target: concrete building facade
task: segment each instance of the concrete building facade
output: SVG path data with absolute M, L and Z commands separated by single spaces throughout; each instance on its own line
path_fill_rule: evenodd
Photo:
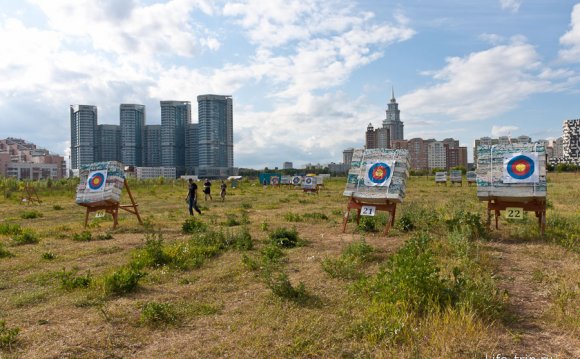
M 97 139 L 97 121 L 98 115 L 96 106 L 88 105 L 70 105 L 70 112 L 71 146 L 71 169 L 77 169 L 82 165 L 92 163 L 96 161 L 98 152 Z

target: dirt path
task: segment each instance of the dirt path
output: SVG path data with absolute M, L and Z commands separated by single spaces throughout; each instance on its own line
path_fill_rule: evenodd
M 501 289 L 505 289 L 509 294 L 508 312 L 510 317 L 506 319 L 504 325 L 507 330 L 499 339 L 499 353 L 508 358 L 576 358 L 580 358 L 580 340 L 571 334 L 569 330 L 559 327 L 554 321 L 550 313 L 552 302 L 550 295 L 554 285 L 552 274 L 571 269 L 577 271 L 578 267 L 577 263 L 566 263 L 577 259 L 573 254 L 567 253 L 559 247 L 543 243 L 535 243 L 509 240 L 489 244 L 490 255 L 498 262 L 498 278 Z M 542 280 L 547 278 L 553 280 Z

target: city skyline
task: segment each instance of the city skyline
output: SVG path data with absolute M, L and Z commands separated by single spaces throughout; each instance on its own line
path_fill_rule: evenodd
M 145 105 L 148 125 L 161 124 L 162 116 L 159 101 L 175 99 L 190 101 L 195 114 L 197 93 L 227 93 L 236 98 L 233 145 L 236 149 L 234 167 L 272 168 L 290 160 L 295 164 L 340 162 L 344 148 L 364 146 L 367 124 L 381 125 L 393 90 L 400 108 L 406 138 L 455 138 L 468 149 L 471 162 L 473 141 L 478 138 L 525 134 L 537 140 L 562 137 L 562 122 L 580 117 L 577 98 L 580 91 L 580 1 L 504 0 L 485 2 L 443 0 L 431 5 L 417 0 L 402 3 L 337 0 L 272 1 L 265 7 L 257 1 L 152 0 L 116 1 L 0 1 L 0 47 L 4 54 L 0 61 L 0 137 L 25 138 L 53 152 L 69 157 L 70 124 L 68 111 L 70 104 L 88 104 L 98 107 L 99 125 L 118 123 L 119 103 Z

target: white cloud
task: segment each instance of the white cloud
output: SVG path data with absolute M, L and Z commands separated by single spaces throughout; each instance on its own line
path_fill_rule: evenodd
M 442 69 L 428 73 L 438 83 L 415 91 L 401 98 L 399 102 L 404 102 L 411 116 L 420 119 L 438 116 L 459 120 L 477 120 L 486 119 L 502 113 L 514 108 L 518 103 L 532 94 L 551 90 L 555 87 L 547 80 L 539 78 L 538 73 L 543 69 L 539 57 L 533 46 L 526 44 L 517 44 L 497 46 L 484 51 L 472 53 L 465 57 L 455 57 L 447 59 L 447 65 Z
M 519 127 L 515 126 L 506 125 L 502 126 L 493 125 L 492 128 L 491 132 L 493 137 L 505 136 L 509 136 L 513 133 L 519 129 Z
M 502 9 L 511 11 L 512 12 L 518 12 L 520 7 L 523 2 L 523 0 L 500 0 L 500 4 Z
M 573 9 L 571 16 L 570 30 L 559 39 L 561 45 L 567 48 L 559 50 L 559 56 L 561 60 L 568 62 L 580 62 L 580 4 L 576 4 Z
M 214 11 L 208 1 L 200 0 L 172 0 L 165 3 L 158 3 L 143 7 L 133 0 L 105 0 L 101 1 L 81 0 L 73 2 L 66 0 L 30 0 L 44 12 L 52 29 L 68 36 L 70 41 L 82 41 L 90 40 L 90 44 L 94 49 L 121 56 L 125 59 L 145 63 L 155 56 L 169 53 L 181 56 L 192 56 L 205 48 L 212 50 L 219 47 L 219 42 L 215 37 L 201 33 L 190 20 L 191 13 L 196 10 L 210 15 Z

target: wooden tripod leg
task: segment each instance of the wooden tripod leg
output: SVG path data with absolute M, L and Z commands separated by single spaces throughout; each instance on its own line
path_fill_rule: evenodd
M 499 220 L 500 212 L 499 210 L 495 210 L 495 226 L 496 230 L 500 228 L 498 226 Z
M 342 232 L 345 233 L 347 224 L 348 222 L 350 211 L 350 206 L 347 206 L 347 210 L 344 216 L 343 221 L 343 228 Z
M 86 211 L 84 224 L 84 228 L 86 228 L 88 223 L 89 212 L 89 208 L 87 206 Z

